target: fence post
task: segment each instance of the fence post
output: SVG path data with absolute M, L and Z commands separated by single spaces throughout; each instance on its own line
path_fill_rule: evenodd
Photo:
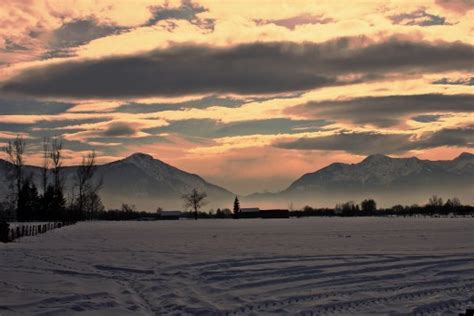
M 0 242 L 5 242 L 5 243 L 9 241 L 8 235 L 9 233 L 9 225 L 8 223 L 4 221 L 0 221 Z

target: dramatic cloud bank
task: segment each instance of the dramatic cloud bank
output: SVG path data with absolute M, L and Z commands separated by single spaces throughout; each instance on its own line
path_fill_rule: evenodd
M 472 54 L 474 46 L 461 43 L 437 43 L 405 41 L 394 38 L 378 43 L 371 43 L 367 38 L 343 38 L 320 44 L 283 42 L 246 44 L 228 48 L 215 48 L 207 46 L 180 46 L 138 55 L 63 63 L 29 70 L 3 84 L 2 92 L 26 95 L 86 98 L 102 97 L 106 98 L 160 96 L 172 96 L 207 93 L 266 94 L 298 91 L 370 80 L 394 73 L 406 72 L 410 73 L 450 71 L 473 69 Z M 355 79 L 343 77 L 353 75 Z
M 322 118 L 336 120 L 345 120 L 350 121 L 356 124 L 370 124 L 381 127 L 390 127 L 401 123 L 408 117 L 415 114 L 439 112 L 470 112 L 474 111 L 474 95 L 470 94 L 454 95 L 432 94 L 425 94 L 421 95 L 409 95 L 405 96 L 401 95 L 392 96 L 370 97 L 357 98 L 341 101 L 311 102 L 286 109 L 286 113 L 300 116 L 308 118 Z
M 19 134 L 28 143 L 28 163 L 41 163 L 40 149 L 43 137 L 61 137 L 67 149 L 65 165 L 80 162 L 83 155 L 94 149 L 100 162 L 114 161 L 135 152 L 144 152 L 242 194 L 268 190 L 281 190 L 302 174 L 316 170 L 335 161 L 349 163 L 360 161 L 364 155 L 378 153 L 404 157 L 414 156 L 427 159 L 451 159 L 463 152 L 473 152 L 474 92 L 474 48 L 472 37 L 474 26 L 474 4 L 472 0 L 366 1 L 317 1 L 295 0 L 245 2 L 202 0 L 129 0 L 73 1 L 49 0 L 33 1 L 3 0 L 0 11 L 0 147 Z

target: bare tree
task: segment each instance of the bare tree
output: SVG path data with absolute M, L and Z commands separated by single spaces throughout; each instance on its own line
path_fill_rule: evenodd
M 48 173 L 50 165 L 51 152 L 50 147 L 50 143 L 49 139 L 45 137 L 42 142 L 43 158 L 41 174 L 42 180 L 42 185 L 43 195 L 44 195 L 47 189 L 48 183 Z
M 61 176 L 61 170 L 63 157 L 62 153 L 63 147 L 62 140 L 57 138 L 52 140 L 51 146 L 50 159 L 51 157 L 52 167 L 54 188 L 56 192 L 63 192 L 63 180 Z
M 198 190 L 194 189 L 188 194 L 184 194 L 182 197 L 185 203 L 185 208 L 188 209 L 192 209 L 194 212 L 194 216 L 197 221 L 198 216 L 198 212 L 200 208 L 206 204 L 205 197 L 206 199 L 207 195 L 206 192 L 199 192 Z
M 75 184 L 78 189 L 77 206 L 82 217 L 85 211 L 85 206 L 90 204 L 88 200 L 89 199 L 96 196 L 103 184 L 103 179 L 101 178 L 95 183 L 93 183 L 94 174 L 95 176 L 97 170 L 96 159 L 96 155 L 95 151 L 93 151 L 82 159 L 82 164 L 77 168 L 75 176 L 76 183 Z
M 4 150 L 7 155 L 9 162 L 13 165 L 14 169 L 14 173 L 13 178 L 14 183 L 13 187 L 17 190 L 15 192 L 17 208 L 19 208 L 20 203 L 20 194 L 23 182 L 24 174 L 24 156 L 26 148 L 26 144 L 21 136 L 18 135 L 14 141 L 9 141 L 7 145 L 4 148 Z
M 429 206 L 436 208 L 441 208 L 443 205 L 443 200 L 442 198 L 437 196 L 438 195 L 433 195 L 433 196 L 429 198 L 428 205 Z

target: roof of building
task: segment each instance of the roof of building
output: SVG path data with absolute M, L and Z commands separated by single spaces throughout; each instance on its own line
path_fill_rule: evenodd
M 181 215 L 181 211 L 161 211 L 161 216 L 179 216 Z
M 258 208 L 241 208 L 240 211 L 242 213 L 251 213 L 258 212 L 261 210 Z

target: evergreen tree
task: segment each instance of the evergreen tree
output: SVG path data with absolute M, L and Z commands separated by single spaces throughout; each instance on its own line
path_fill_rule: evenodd
M 29 221 L 37 219 L 38 214 L 36 214 L 40 203 L 40 200 L 36 186 L 30 178 L 26 178 L 23 182 L 22 186 L 19 193 L 18 207 L 17 212 L 17 217 L 18 221 Z
M 42 198 L 43 199 L 41 204 L 45 206 L 42 211 L 41 220 L 48 221 L 65 220 L 66 206 L 66 201 L 64 197 L 62 189 L 57 189 L 52 185 L 48 185 L 47 189 L 45 193 Z M 73 220 L 72 218 L 68 218 L 68 220 Z
M 233 210 L 234 214 L 234 217 L 237 218 L 239 217 L 240 209 L 240 203 L 237 196 L 236 195 L 234 202 Z

